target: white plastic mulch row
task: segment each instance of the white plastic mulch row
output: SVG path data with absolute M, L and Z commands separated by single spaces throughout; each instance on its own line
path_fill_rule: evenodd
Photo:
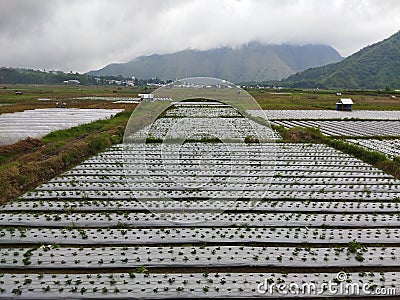
M 241 118 L 223 117 L 217 118 L 209 117 L 207 118 L 190 117 L 186 118 L 162 118 L 155 121 L 150 128 L 146 127 L 144 130 L 141 130 L 132 136 L 133 139 L 147 137 L 159 139 L 193 139 L 218 138 L 222 140 L 237 139 L 244 139 L 249 136 L 261 139 L 278 139 L 281 137 L 270 128 L 261 125 L 249 119 Z
M 199 108 L 198 105 L 194 106 L 190 106 L 186 105 L 187 106 L 178 106 L 175 108 L 169 110 L 165 113 L 165 117 L 201 117 L 205 118 L 228 117 L 242 117 L 239 112 L 229 106 L 219 106 L 203 107 Z
M 324 145 L 285 144 L 273 143 L 250 144 L 228 143 L 145 144 L 118 145 L 92 158 L 5 206 L 0 215 L 0 267 L 5 274 L 0 274 L 0 298 L 8 299 L 15 296 L 21 299 L 68 298 L 132 298 L 277 297 L 276 288 L 266 293 L 265 284 L 326 284 L 329 280 L 370 286 L 360 290 L 357 295 L 364 296 L 371 293 L 394 292 L 399 288 L 399 248 L 400 230 L 399 203 L 400 181 L 361 161 Z M 204 137 L 213 130 L 222 138 L 246 137 L 250 131 L 246 119 L 226 114 L 221 105 L 214 106 L 219 111 L 187 109 L 188 104 L 180 104 L 181 113 L 161 118 L 154 124 L 153 137 L 163 137 L 175 127 L 181 138 Z M 198 131 L 179 125 L 181 120 L 189 120 Z M 277 136 L 271 129 L 257 124 L 268 136 Z M 340 279 L 332 268 L 349 270 L 350 274 L 342 273 Z M 338 296 L 347 296 L 342 290 Z M 300 294 L 306 299 L 310 294 Z M 323 296 L 330 296 L 322 289 Z
M 163 212 L 176 210 L 183 211 L 219 211 L 223 208 L 230 210 L 244 211 L 245 210 L 269 212 L 286 212 L 295 210 L 297 212 L 332 212 L 341 213 L 361 212 L 372 213 L 385 212 L 389 213 L 400 208 L 400 203 L 381 202 L 335 202 L 313 201 L 301 201 L 261 200 L 254 203 L 244 200 L 202 200 L 198 199 L 194 200 L 148 200 L 137 201 L 136 199 L 126 200 L 64 200 L 64 201 L 52 199 L 45 201 L 36 201 L 32 200 L 23 200 L 16 202 L 11 202 L 1 207 L 3 212 L 39 211 L 43 212 L 50 211 L 56 212 L 73 211 L 81 212 L 90 211 L 109 211 L 116 209 L 126 212 L 135 211 L 144 211 Z
M 1 299 L 9 299 L 13 297 L 20 299 L 41 299 L 45 297 L 49 299 L 63 298 L 106 299 L 129 299 L 133 298 L 146 299 L 181 298 L 239 298 L 256 297 L 269 298 L 286 297 L 291 298 L 295 296 L 307 298 L 313 297 L 366 296 L 380 295 L 393 296 L 399 292 L 399 282 L 400 274 L 396 272 L 325 273 L 273 273 L 269 272 L 261 273 L 190 273 L 156 274 L 114 273 L 102 273 L 96 274 L 4 274 L 1 278 L 3 291 L 0 295 Z M 304 286 L 305 283 L 312 284 L 313 292 L 308 292 L 311 286 Z M 281 292 L 277 291 L 279 286 L 283 286 Z M 293 292 L 288 292 L 290 286 Z M 326 289 L 329 283 L 330 289 Z
M 182 139 L 213 139 L 217 138 L 221 140 L 228 141 L 234 139 L 256 138 L 263 141 L 279 139 L 280 135 L 268 127 L 257 123 L 250 119 L 244 117 L 233 107 L 216 102 L 183 102 L 176 103 L 171 107 L 150 126 L 143 129 L 129 137 L 125 137 L 125 141 L 148 138 L 167 140 Z
M 292 120 L 277 120 L 272 122 L 272 124 L 286 127 L 284 128 L 301 127 L 308 127 L 319 128 L 322 133 L 332 136 L 400 136 L 400 121 L 356 121 L 350 120 L 346 121 L 312 120 Z
M 92 200 L 96 199 L 120 201 L 137 198 L 150 200 L 169 199 L 211 198 L 215 200 L 220 199 L 255 198 L 276 199 L 317 199 L 321 200 L 358 199 L 364 201 L 391 201 L 397 197 L 400 191 L 400 182 L 379 170 L 355 158 L 323 145 L 312 145 L 280 144 L 266 145 L 264 151 L 259 152 L 256 145 L 246 146 L 239 144 L 230 144 L 231 148 L 237 150 L 231 153 L 224 151 L 225 146 L 220 144 L 189 143 L 182 146 L 171 144 L 153 144 L 130 146 L 128 152 L 122 155 L 121 146 L 116 146 L 104 153 L 90 159 L 59 177 L 53 179 L 34 190 L 24 195 L 24 199 L 39 199 L 53 201 L 54 199 L 73 200 L 79 199 Z
M 93 213 L 86 212 L 73 214 L 63 213 L 28 214 L 24 213 L 0 213 L 0 226 L 12 226 L 51 227 L 71 227 L 76 226 L 81 227 L 104 228 L 121 225 L 138 228 L 142 227 L 195 226 L 217 226 L 221 227 L 240 226 L 248 226 L 281 227 L 290 226 L 305 227 L 332 226 L 337 228 L 346 227 L 400 227 L 400 216 L 389 213 L 382 214 L 368 213 L 357 214 L 353 213 L 331 214 L 303 212 L 293 213 L 252 213 L 200 212 L 172 213 L 168 212 L 162 213 L 152 213 L 134 212 L 122 214 L 107 212 Z
M 361 110 L 354 110 L 350 112 L 346 111 L 326 110 L 248 110 L 247 112 L 254 116 L 259 117 L 265 118 L 269 120 L 287 120 L 292 119 L 303 120 L 312 119 L 316 120 L 321 119 L 353 119 L 376 120 L 400 120 L 400 111 L 383 111 Z
M 385 154 L 391 158 L 398 157 L 400 156 L 400 139 L 389 140 L 367 139 L 348 139 L 347 141 L 364 147 L 368 148 L 372 150 L 381 152 Z
M 105 190 L 112 191 L 127 191 L 131 190 L 140 191 L 152 191 L 156 190 L 173 191 L 190 191 L 190 189 L 197 189 L 201 191 L 208 191 L 212 192 L 221 190 L 234 192 L 239 191 L 265 191 L 265 189 L 272 191 L 288 191 L 289 188 L 294 192 L 298 191 L 311 192 L 316 192 L 323 188 L 325 192 L 364 192 L 367 188 L 370 193 L 375 192 L 383 192 L 400 193 L 400 184 L 395 184 L 391 186 L 387 185 L 358 185 L 356 184 L 350 185 L 346 183 L 336 185 L 322 184 L 318 185 L 290 184 L 286 185 L 271 183 L 268 178 L 258 178 L 255 180 L 242 180 L 242 182 L 226 182 L 222 179 L 219 183 L 217 179 L 211 181 L 206 179 L 203 183 L 199 182 L 174 182 L 172 181 L 163 183 L 150 181 L 146 182 L 139 182 L 128 180 L 126 184 L 101 184 L 91 183 L 86 185 L 82 184 L 76 185 L 83 191 L 101 191 Z M 59 185 L 53 184 L 47 184 L 42 186 L 37 190 L 58 191 L 70 191 L 71 185 L 68 183 Z
M 399 193 L 395 192 L 370 192 L 367 187 L 364 191 L 359 191 L 355 192 L 347 191 L 324 191 L 323 189 L 318 191 L 296 191 L 289 189 L 286 191 L 230 191 L 193 191 L 187 192 L 174 190 L 120 191 L 109 191 L 105 190 L 91 191 L 57 191 L 37 191 L 29 193 L 22 198 L 35 200 L 39 199 L 44 201 L 56 199 L 64 200 L 75 199 L 80 199 L 84 200 L 88 199 L 111 200 L 125 200 L 137 198 L 141 201 L 146 200 L 173 199 L 180 199 L 184 200 L 193 199 L 210 199 L 221 200 L 244 199 L 271 199 L 292 200 L 306 200 L 352 201 L 356 200 L 363 201 L 398 201 L 399 197 Z
M 81 268 L 82 264 L 101 269 L 106 267 L 110 268 L 127 267 L 135 268 L 140 267 L 145 263 L 147 267 L 184 267 L 188 266 L 205 267 L 219 266 L 234 267 L 264 266 L 275 267 L 290 267 L 295 264 L 302 268 L 311 263 L 316 267 L 377 266 L 381 266 L 389 264 L 393 266 L 400 266 L 400 249 L 395 247 L 366 247 L 354 253 L 342 248 L 328 247 L 316 248 L 292 247 L 230 246 L 208 246 L 204 247 L 190 246 L 165 246 L 151 247 L 147 246 L 87 247 L 55 247 L 51 246 L 46 246 L 27 248 L 6 248 L 0 249 L 0 273 L 2 268 L 38 268 L 45 266 L 51 269 L 57 269 L 62 265 L 66 268 L 77 269 Z
M 46 109 L 27 110 L 22 112 L 0 114 L 0 145 L 11 144 L 28 137 L 37 138 L 44 136 L 52 131 L 69 128 L 75 126 L 95 121 L 101 119 L 106 119 L 122 111 L 121 109 L 77 109 L 73 108 L 67 109 L 50 108 Z
M 136 228 L 120 229 L 98 228 L 69 228 L 65 229 L 55 228 L 34 228 L 12 227 L 0 229 L 0 244 L 32 244 L 39 245 L 43 243 L 50 245 L 54 244 L 81 245 L 148 245 L 171 244 L 199 244 L 198 247 L 205 243 L 226 243 L 234 245 L 245 243 L 266 243 L 273 244 L 280 243 L 297 245 L 307 243 L 311 247 L 315 244 L 329 244 L 348 243 L 355 240 L 360 243 L 383 244 L 393 244 L 397 245 L 400 238 L 400 228 L 331 228 L 287 227 L 250 227 L 246 226 L 221 228 L 217 227 L 192 227 L 188 228 L 167 227 L 163 228 Z M 347 247 L 341 246 L 345 251 Z
M 343 178 L 346 172 L 335 172 L 335 177 L 321 176 L 305 177 L 301 180 L 301 184 L 324 184 L 341 185 L 345 184 L 364 185 L 387 184 L 389 189 L 394 184 L 386 180 L 391 176 L 374 176 L 371 174 L 367 173 L 362 175 L 371 175 L 362 177 L 348 176 L 348 178 Z M 95 176 L 75 175 L 75 181 L 70 178 L 69 175 L 74 174 L 71 170 L 71 173 L 66 173 L 62 176 L 54 178 L 46 184 L 41 185 L 38 188 L 44 187 L 50 184 L 54 187 L 63 187 L 67 182 L 79 186 L 84 187 L 93 184 L 103 184 L 109 186 L 127 183 L 127 178 L 123 175 L 119 176 L 115 175 Z M 287 184 L 300 184 L 296 178 L 296 174 L 290 176 L 290 172 L 286 172 L 284 177 L 280 172 L 271 177 L 271 184 L 289 185 Z M 257 182 L 257 176 L 248 176 L 246 179 L 239 176 L 231 178 L 222 177 L 218 178 L 222 181 L 220 182 L 241 183 L 244 181 L 253 183 Z M 209 179 L 205 176 L 198 176 L 191 178 L 183 177 L 182 175 L 181 182 L 188 183 L 209 183 Z M 152 176 L 151 182 L 165 183 L 166 179 L 162 176 Z M 150 182 L 150 178 L 137 178 L 137 182 Z M 303 167 L 307 167 L 306 163 Z

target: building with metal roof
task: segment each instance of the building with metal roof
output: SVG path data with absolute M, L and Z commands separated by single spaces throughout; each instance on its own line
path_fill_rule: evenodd
M 350 98 L 341 98 L 336 104 L 336 110 L 339 111 L 350 111 L 352 110 L 352 106 L 354 103 L 352 99 Z

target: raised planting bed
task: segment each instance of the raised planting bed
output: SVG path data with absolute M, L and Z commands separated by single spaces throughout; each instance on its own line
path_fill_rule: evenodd
M 155 121 L 151 126 L 137 132 L 131 137 L 133 140 L 146 137 L 150 138 L 166 140 L 173 139 L 199 139 L 218 138 L 223 140 L 236 139 L 243 139 L 249 136 L 273 140 L 281 138 L 277 133 L 270 128 L 259 124 L 249 119 L 242 118 L 222 117 L 218 118 L 212 117 L 208 118 L 190 117 L 185 118 L 162 118 Z
M 387 140 L 369 139 L 348 139 L 347 141 L 364 147 L 372 150 L 381 152 L 385 154 L 390 158 L 393 159 L 400 156 L 400 139 Z
M 400 121 L 386 121 L 384 120 L 376 121 L 321 121 L 317 120 L 313 121 L 306 120 L 292 121 L 279 120 L 271 122 L 272 124 L 285 127 L 286 128 L 290 128 L 298 126 L 303 127 L 310 127 L 319 128 L 322 133 L 331 136 L 366 136 L 364 137 L 373 136 L 398 136 L 400 132 Z
M 96 120 L 109 118 L 114 115 L 122 111 L 121 109 L 78 109 L 74 108 L 68 109 L 49 108 L 47 109 L 43 109 L 27 110 L 23 112 L 9 113 L 0 115 L 0 145 L 11 144 L 28 137 L 32 137 L 36 138 L 41 137 L 55 130 L 66 129 L 78 125 L 92 122 Z
M 144 200 L 140 201 L 134 200 L 67 200 L 61 201 L 57 199 L 39 200 L 31 199 L 33 200 L 22 200 L 11 202 L 1 208 L 3 212 L 12 212 L 33 211 L 44 212 L 48 211 L 55 212 L 94 212 L 105 212 L 118 210 L 126 212 L 139 211 L 148 211 L 149 209 L 154 212 L 181 211 L 219 211 L 224 208 L 230 211 L 281 212 L 303 212 L 358 213 L 362 212 L 369 213 L 389 213 L 400 209 L 400 203 L 393 203 L 393 200 L 375 202 L 371 201 L 369 202 L 357 200 L 353 201 L 334 202 L 318 201 L 276 200 L 260 200 L 255 203 L 250 202 L 247 200 L 202 200 L 198 199 L 188 200 Z
M 351 119 L 374 120 L 400 120 L 400 111 L 384 111 L 362 110 L 354 110 L 350 112 L 345 111 L 325 110 L 248 110 L 247 112 L 254 116 L 259 117 L 265 118 L 271 120 L 283 120 L 287 119 L 290 120 L 295 119 L 299 120 L 340 119 Z
M 176 213 L 165 212 L 163 213 L 145 213 L 141 212 L 133 213 L 122 213 L 100 212 L 98 213 L 38 213 L 34 214 L 30 213 L 0 213 L 0 226 L 47 227 L 71 227 L 76 226 L 80 227 L 105 228 L 116 226 L 120 224 L 131 227 L 161 227 L 170 226 L 187 227 L 196 226 L 219 227 L 246 226 L 275 227 L 300 227 L 304 226 L 311 227 L 330 226 L 328 227 L 345 228 L 354 227 L 358 228 L 369 227 L 382 227 L 386 228 L 391 227 L 400 228 L 400 215 L 389 213 L 384 214 L 368 213 L 359 214 L 349 213 L 337 213 L 329 214 L 309 212 L 289 213 L 256 213 L 198 212 Z
M 49 244 L 104 245 L 157 245 L 161 244 L 228 243 L 234 245 L 238 243 L 255 243 L 276 244 L 280 243 L 297 245 L 306 244 L 324 244 L 347 243 L 355 240 L 361 243 L 378 244 L 398 244 L 400 236 L 400 228 L 371 228 L 361 229 L 357 228 L 349 229 L 334 229 L 299 227 L 264 228 L 258 227 L 254 228 L 249 226 L 221 228 L 207 228 L 199 227 L 193 228 L 177 228 L 173 227 L 157 228 L 119 229 L 99 228 L 95 229 L 85 228 L 52 229 L 48 228 L 18 228 L 12 227 L 0 229 L 0 244 L 6 245 L 11 244 L 35 244 L 39 245 L 44 241 Z
M 275 297 L 283 296 L 257 290 L 265 284 L 326 284 L 330 281 L 370 285 L 365 289 L 360 289 L 357 295 L 362 297 L 383 291 L 392 293 L 399 289 L 400 262 L 400 181 L 360 160 L 325 145 L 274 143 L 274 138 L 265 143 L 243 142 L 243 138 L 253 129 L 250 122 L 225 105 L 215 102 L 211 106 L 178 103 L 154 123 L 152 140 L 147 143 L 117 145 L 3 206 L 0 215 L 0 274 L 0 298 L 9 299 L 15 296 L 22 299 L 87 298 L 216 298 Z M 171 136 L 182 138 L 207 138 L 200 142 L 193 140 L 181 144 L 172 138 L 166 143 L 160 143 L 170 130 L 177 125 Z M 353 122 L 350 128 L 369 135 L 369 127 Z M 288 121 L 291 125 L 318 126 L 316 121 Z M 264 130 L 269 137 L 278 137 L 271 129 L 257 123 L 257 130 Z M 227 140 L 223 143 L 206 139 L 214 133 Z M 328 130 L 340 134 L 336 127 L 342 124 L 330 123 Z M 307 299 L 312 295 L 302 293 L 298 295 Z M 321 297 L 332 296 L 322 292 Z M 236 137 L 242 142 L 232 142 Z
M 334 267 L 380 267 L 388 265 L 395 266 L 400 266 L 400 250 L 395 247 L 362 247 L 353 252 L 342 247 L 292 247 L 224 246 L 160 246 L 156 247 L 140 246 L 122 246 L 112 247 L 108 246 L 88 247 L 64 247 L 48 245 L 39 247 L 25 248 L 1 248 L 0 270 L 12 268 L 19 269 L 35 269 L 39 268 L 60 269 L 72 269 L 93 268 L 99 269 L 130 268 L 139 268 L 144 265 L 148 268 L 175 268 L 185 267 L 189 268 L 226 267 L 291 267 L 296 266 L 300 268 L 308 267 L 311 262 L 315 268 Z
M 340 278 L 344 278 L 346 283 L 354 283 L 359 286 L 359 294 L 337 293 L 333 295 L 323 291 L 323 284 L 330 282 L 339 284 L 336 273 L 290 273 L 286 274 L 269 272 L 261 273 L 247 273 L 243 274 L 222 272 L 218 273 L 186 273 L 164 274 L 114 273 L 98 273 L 91 274 L 3 274 L 1 278 L 1 289 L 0 298 L 9 299 L 16 296 L 20 299 L 67 298 L 95 298 L 124 299 L 133 297 L 138 298 L 201 298 L 262 297 L 275 298 L 282 295 L 277 292 L 268 293 L 268 284 L 297 284 L 301 287 L 300 283 L 314 283 L 317 291 L 321 290 L 324 297 L 356 295 L 360 296 L 375 295 L 385 289 L 386 294 L 398 292 L 400 274 L 396 272 L 375 272 L 341 273 Z M 300 295 L 296 297 L 310 298 L 310 294 Z M 294 296 L 288 293 L 287 297 Z

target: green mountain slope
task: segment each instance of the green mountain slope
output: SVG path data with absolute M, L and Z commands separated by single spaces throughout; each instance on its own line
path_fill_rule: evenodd
M 264 45 L 256 42 L 237 48 L 224 47 L 205 51 L 186 50 L 170 54 L 145 56 L 139 57 L 127 63 L 111 64 L 99 70 L 88 72 L 92 75 L 121 75 L 125 77 L 134 76 L 138 78 L 152 78 L 157 77 L 164 80 L 198 76 L 222 78 L 234 82 L 278 80 L 310 67 L 319 66 L 338 61 L 342 59 L 338 52 L 330 46 L 318 45 L 295 46 L 291 45 Z
M 400 31 L 387 39 L 367 47 L 339 62 L 325 66 L 311 69 L 295 74 L 282 81 L 286 84 L 292 87 L 313 88 L 317 87 L 322 88 L 336 88 L 369 89 L 400 88 Z

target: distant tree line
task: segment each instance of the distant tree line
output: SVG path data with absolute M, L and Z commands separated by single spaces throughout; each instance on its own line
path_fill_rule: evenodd
M 0 68 L 0 84 L 59 84 L 66 80 L 79 80 L 83 84 L 96 84 L 95 76 L 91 76 L 77 73 L 65 73 L 60 71 L 48 72 L 36 70 L 28 69 L 6 68 L 2 67 L 4 68 Z
M 158 78 L 146 79 L 138 79 L 126 78 L 120 75 L 118 76 L 95 76 L 86 74 L 74 73 L 65 73 L 61 71 L 52 71 L 48 72 L 44 71 L 29 69 L 12 68 L 0 67 L 0 84 L 59 84 L 69 80 L 79 80 L 80 84 L 85 85 L 103 85 L 114 84 L 123 85 L 132 80 L 136 86 L 145 86 L 148 84 L 164 84 L 172 81 L 163 81 Z

